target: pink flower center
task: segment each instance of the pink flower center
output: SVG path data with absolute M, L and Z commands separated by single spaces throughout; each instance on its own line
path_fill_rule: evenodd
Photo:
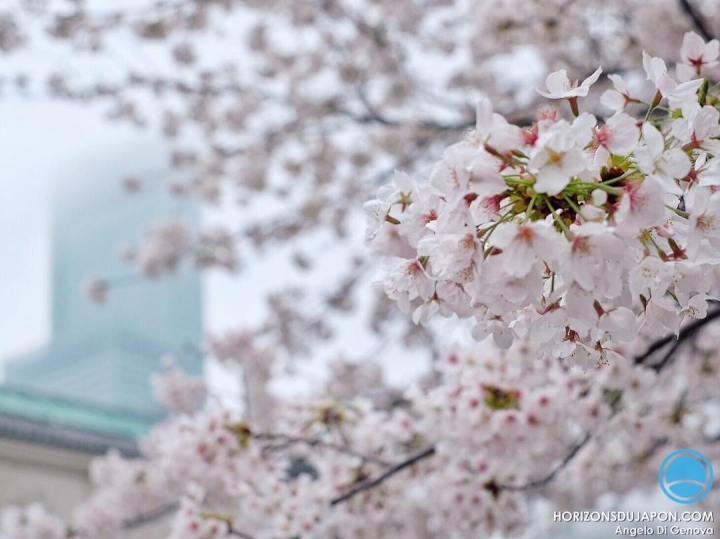
M 591 247 L 587 236 L 575 236 L 572 241 L 572 249 L 574 253 L 587 254 L 591 252 Z
M 529 227 L 524 225 L 520 225 L 518 229 L 516 237 L 518 241 L 525 243 L 529 245 L 532 245 L 534 237 L 534 231 Z
M 698 217 L 696 224 L 697 228 L 705 232 L 710 230 L 714 228 L 714 221 L 715 221 L 714 217 L 703 214 L 702 216 Z
M 608 126 L 603 126 L 595 132 L 595 140 L 599 146 L 605 146 L 610 142 L 611 138 L 611 133 L 607 127 Z

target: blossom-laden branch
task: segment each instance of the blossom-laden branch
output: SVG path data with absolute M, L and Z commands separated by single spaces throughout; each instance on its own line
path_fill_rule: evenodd
M 677 336 L 671 335 L 654 341 L 648 348 L 647 352 L 635 358 L 636 364 L 641 364 L 655 352 L 661 349 L 672 341 L 673 345 L 659 362 L 651 364 L 649 368 L 658 371 L 662 370 L 668 363 L 681 344 L 697 334 L 703 327 L 720 317 L 720 309 L 715 309 L 705 318 L 696 320 L 684 327 Z M 592 439 L 591 433 L 587 433 L 551 472 L 542 478 L 520 485 L 511 485 L 490 483 L 486 486 L 490 491 L 497 492 L 504 490 L 511 491 L 523 491 L 547 486 L 561 471 L 567 467 L 580 452 Z M 435 452 L 435 446 L 430 446 L 417 454 L 394 466 L 374 479 L 366 481 L 355 487 L 345 494 L 333 500 L 332 505 L 344 502 L 358 494 L 376 487 L 397 473 L 423 459 L 433 456 Z M 667 442 L 667 438 L 655 443 L 655 447 Z M 716 439 L 720 441 L 720 435 Z
M 663 356 L 661 361 L 652 364 L 648 367 L 658 372 L 662 370 L 668 363 L 681 344 L 697 334 L 703 327 L 720 317 L 720 309 L 716 309 L 708 314 L 706 318 L 696 320 L 684 327 L 677 336 L 671 335 L 654 341 L 648 348 L 647 352 L 635 358 L 636 364 L 642 364 L 655 352 L 661 349 L 669 343 L 674 341 L 673 347 Z M 547 486 L 561 471 L 567 467 L 580 452 L 592 439 L 591 433 L 586 433 L 580 442 L 574 445 L 561 462 L 552 471 L 542 478 L 519 485 L 511 485 L 490 483 L 486 486 L 490 491 L 497 492 L 504 490 L 511 491 L 523 491 Z M 423 459 L 433 456 L 435 452 L 435 446 L 429 446 L 422 451 L 395 465 L 375 478 L 364 482 L 331 502 L 334 505 L 344 502 L 358 494 L 376 487 L 397 473 Z M 656 442 L 654 447 L 667 442 L 666 438 L 661 442 Z

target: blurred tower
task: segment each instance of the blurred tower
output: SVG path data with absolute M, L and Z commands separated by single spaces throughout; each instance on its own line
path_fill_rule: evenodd
M 6 384 L 11 387 L 100 407 L 160 418 L 164 411 L 153 400 L 150 383 L 150 373 L 160 370 L 160 357 L 173 353 L 187 372 L 199 374 L 203 365 L 189 353 L 202 341 L 202 307 L 200 278 L 192 268 L 182 267 L 175 275 L 153 280 L 139 276 L 131 266 L 121 261 L 118 252 L 119 247 L 139 245 L 146 230 L 155 223 L 170 218 L 182 218 L 192 230 L 199 221 L 199 210 L 190 199 L 169 195 L 164 178 L 167 171 L 158 161 L 166 155 L 161 149 L 143 147 L 120 152 L 113 150 L 108 158 L 89 158 L 58 181 L 52 201 L 52 328 L 50 341 L 44 348 L 10 362 L 6 366 Z M 105 304 L 96 304 L 88 298 L 83 289 L 89 277 L 107 278 L 112 285 Z M 129 168 L 143 181 L 139 192 L 129 195 L 121 187 L 119 175 Z

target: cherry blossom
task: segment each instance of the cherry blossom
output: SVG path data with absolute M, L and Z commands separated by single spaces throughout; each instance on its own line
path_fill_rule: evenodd
M 607 149 L 611 154 L 622 155 L 626 155 L 636 148 L 639 135 L 639 131 L 636 125 L 636 120 L 624 113 L 618 113 L 610 118 L 603 126 L 599 127 L 594 136 L 595 142 L 599 145 Z
M 667 190 L 674 191 L 677 195 L 681 192 L 675 183 L 675 180 L 684 178 L 690 170 L 691 163 L 686 153 L 679 148 L 670 148 L 666 150 L 663 136 L 652 124 L 644 123 L 642 130 L 644 144 L 637 148 L 635 155 L 635 159 L 640 170 L 646 174 L 655 174 L 664 181 Z
M 171 410 L 180 413 L 190 413 L 200 408 L 207 395 L 207 389 L 204 380 L 191 377 L 186 374 L 176 366 L 174 358 L 166 358 L 167 372 L 153 375 L 151 381 L 156 400 Z
M 613 84 L 614 89 L 609 89 L 604 91 L 601 97 L 601 102 L 603 105 L 616 112 L 623 112 L 627 106 L 635 100 L 630 95 L 628 87 L 623 78 L 617 74 L 609 74 L 608 78 Z
M 717 65 L 720 54 L 720 42 L 714 39 L 706 43 L 696 32 L 689 32 L 685 35 L 680 52 L 680 56 L 682 61 L 696 69 L 698 75 L 703 69 L 713 67 Z
M 591 128 L 595 120 L 590 115 L 584 114 L 571 125 L 563 120 L 556 122 L 540 135 L 531 155 L 528 165 L 537 175 L 536 190 L 541 193 L 556 195 L 564 189 L 572 178 L 584 170 L 588 164 L 583 149 L 592 135 Z

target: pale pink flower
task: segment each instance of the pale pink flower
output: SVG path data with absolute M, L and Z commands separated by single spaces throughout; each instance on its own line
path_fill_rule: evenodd
M 363 208 L 367 216 L 366 239 L 370 240 L 374 239 L 389 220 L 395 220 L 390 215 L 391 210 L 396 210 L 397 214 L 403 214 L 413 202 L 416 192 L 416 185 L 407 173 L 395 171 L 391 180 L 380 188 L 376 199 L 365 202 Z
M 696 158 L 695 170 L 697 171 L 698 183 L 699 186 L 708 187 L 716 187 L 720 186 L 720 159 L 716 157 L 707 160 L 707 153 L 703 152 L 700 152 L 701 155 Z
M 189 230 L 182 219 L 172 219 L 158 224 L 150 228 L 144 243 L 138 251 L 136 259 L 141 271 L 150 277 L 156 277 L 166 274 L 175 272 L 183 257 L 188 251 L 190 240 Z
M 692 190 L 692 194 L 687 202 L 689 207 L 688 254 L 695 257 L 699 249 L 700 241 L 704 238 L 720 239 L 720 192 L 712 194 L 705 188 L 699 187 Z
M 663 135 L 650 123 L 646 121 L 642 128 L 643 144 L 638 147 L 635 153 L 635 160 L 640 170 L 646 174 L 653 174 L 663 181 L 663 185 L 672 193 L 678 194 L 682 192 L 674 180 L 683 178 L 690 172 L 692 165 L 686 153 L 679 148 L 665 149 L 665 143 Z
M 619 206 L 614 216 L 619 226 L 617 231 L 625 234 L 636 234 L 642 229 L 660 225 L 664 222 L 665 216 L 664 189 L 659 180 L 650 176 L 641 181 L 631 183 L 625 187 Z
M 608 77 L 613 83 L 614 89 L 605 90 L 601 96 L 601 103 L 605 106 L 614 111 L 619 112 L 623 111 L 632 100 L 629 94 L 629 90 L 626 83 L 620 75 L 614 74 L 609 74 Z
M 154 396 L 157 401 L 170 410 L 180 413 L 189 414 L 198 410 L 207 396 L 207 388 L 204 380 L 200 377 L 189 376 L 178 367 L 173 358 L 165 358 L 168 370 L 162 373 L 154 373 L 151 378 L 151 382 Z
M 629 308 L 620 306 L 605 312 L 601 316 L 598 323 L 598 327 L 604 331 L 611 340 L 618 342 L 628 342 L 635 338 L 637 333 L 637 317 L 633 311 Z
M 612 154 L 621 155 L 626 155 L 632 152 L 637 147 L 640 132 L 636 124 L 636 120 L 624 113 L 618 113 L 613 116 L 603 125 L 596 130 L 594 137 L 596 144 L 605 148 Z
M 502 249 L 503 267 L 508 274 L 513 277 L 525 277 L 537 262 L 551 263 L 561 258 L 566 251 L 566 244 L 563 240 L 561 234 L 555 230 L 552 224 L 544 221 L 519 224 L 513 223 L 505 223 L 498 226 L 491 237 L 493 245 Z
M 531 154 L 529 168 L 535 172 L 537 180 L 534 187 L 537 192 L 553 195 L 561 192 L 573 178 L 588 167 L 588 158 L 582 149 L 592 136 L 591 128 L 594 123 L 594 118 L 583 113 L 572 126 L 565 121 L 560 121 L 554 124 L 546 131 L 541 134 Z M 588 128 L 580 130 L 580 126 Z
M 669 75 L 665 61 L 663 59 L 656 57 L 651 57 L 647 52 L 643 51 L 643 67 L 646 73 L 647 79 L 653 83 L 657 89 L 665 95 L 666 92 L 670 92 L 675 89 L 676 83 Z
M 667 98 L 671 108 L 680 108 L 684 105 L 695 101 L 695 97 L 698 90 L 703 83 L 703 79 L 690 80 L 679 83 L 669 75 L 665 62 L 660 58 L 652 57 L 643 51 L 643 65 L 648 79 L 652 82 L 663 97 Z
M 694 32 L 689 32 L 685 34 L 680 52 L 680 55 L 683 62 L 693 67 L 699 75 L 704 67 L 713 67 L 718 64 L 718 56 L 720 56 L 720 43 L 716 38 L 706 43 L 701 36 Z
M 720 153 L 720 141 L 715 139 L 720 135 L 720 112 L 714 107 L 706 105 L 701 107 L 696 101 L 691 104 L 683 107 L 683 117 L 674 121 L 672 125 L 672 135 L 692 149 L 701 149 L 716 155 Z
M 621 239 L 615 235 L 613 230 L 603 223 L 587 223 L 582 226 L 571 228 L 570 248 L 568 255 L 563 259 L 562 274 L 573 280 L 586 290 L 595 291 L 599 294 L 606 294 L 620 285 L 621 274 L 623 269 L 620 264 L 623 254 L 624 245 Z
M 498 114 L 493 111 L 491 102 L 488 99 L 484 98 L 478 101 L 476 111 L 477 111 L 475 136 L 479 137 L 479 144 L 483 145 L 487 144 L 495 150 L 499 152 L 504 153 L 522 146 L 522 140 L 520 128 L 509 123 L 502 115 Z
M 383 270 L 386 277 L 383 282 L 385 290 L 389 297 L 397 301 L 400 308 L 405 312 L 409 312 L 411 302 L 418 298 L 425 300 L 433 295 L 435 287 L 435 280 L 428 275 L 419 260 L 396 258 L 389 258 L 384 261 Z

